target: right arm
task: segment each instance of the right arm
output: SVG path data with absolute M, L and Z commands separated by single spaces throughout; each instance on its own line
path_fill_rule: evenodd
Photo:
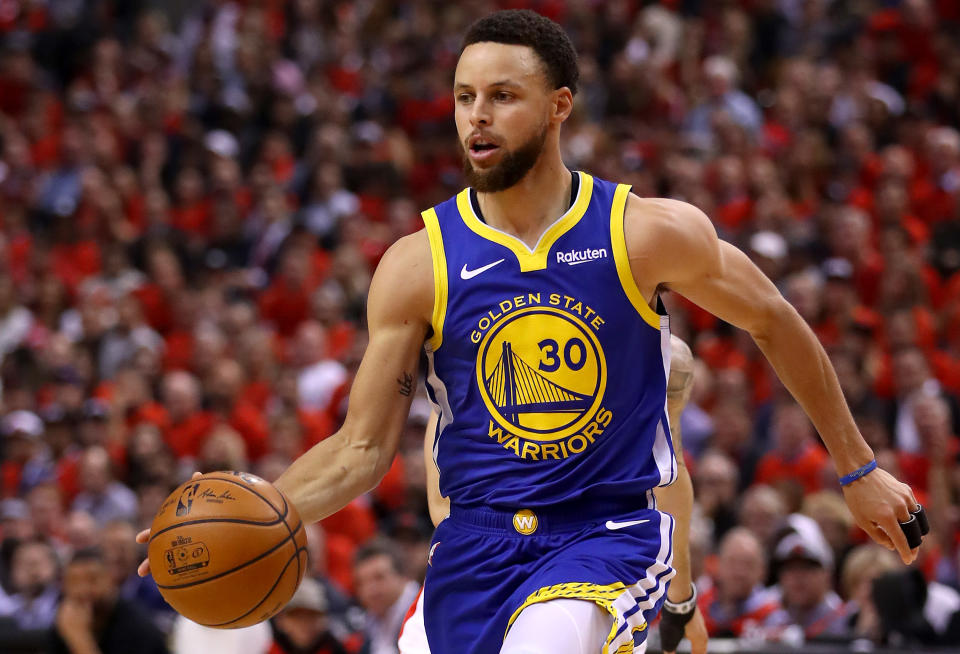
M 346 419 L 340 431 L 310 449 L 293 462 L 274 484 L 295 506 L 305 524 L 316 522 L 336 512 L 358 496 L 376 486 L 388 470 L 397 451 L 400 435 L 408 414 L 415 388 L 420 349 L 425 341 L 433 309 L 433 277 L 432 260 L 426 231 L 422 230 L 398 241 L 385 253 L 372 280 L 368 296 L 368 326 L 369 342 L 352 386 Z M 149 541 L 150 529 L 137 534 L 137 543 L 145 544 Z M 149 560 L 144 560 L 138 568 L 139 576 L 149 574 Z
M 346 418 L 342 427 L 336 434 L 314 446 L 292 463 L 274 484 L 296 507 L 305 523 L 315 522 L 337 511 L 359 495 L 375 487 L 387 472 L 396 453 L 401 432 L 407 418 L 416 380 L 420 350 L 427 334 L 433 303 L 433 272 L 426 233 L 422 231 L 399 240 L 383 257 L 371 283 L 368 299 L 368 320 L 369 342 L 351 390 Z

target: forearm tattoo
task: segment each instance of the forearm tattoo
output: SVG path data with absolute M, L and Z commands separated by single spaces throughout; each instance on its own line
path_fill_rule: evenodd
M 405 371 L 404 371 L 401 378 L 396 379 L 399 386 L 399 394 L 406 397 L 411 395 L 413 388 L 413 376 Z

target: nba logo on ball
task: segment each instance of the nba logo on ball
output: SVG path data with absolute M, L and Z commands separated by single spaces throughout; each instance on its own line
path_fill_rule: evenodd
M 268 619 L 285 606 L 299 585 L 307 566 L 306 536 L 303 524 L 294 506 L 271 484 L 255 476 L 244 473 L 216 472 L 191 480 L 175 490 L 162 505 L 152 524 L 148 553 L 151 571 L 163 597 L 175 610 L 196 623 L 215 628 L 241 628 Z

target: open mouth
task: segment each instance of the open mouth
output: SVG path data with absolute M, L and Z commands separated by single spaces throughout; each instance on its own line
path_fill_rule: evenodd
M 493 142 L 479 137 L 472 137 L 469 142 L 469 151 L 472 158 L 477 159 L 482 159 L 487 157 L 500 148 L 500 146 Z

